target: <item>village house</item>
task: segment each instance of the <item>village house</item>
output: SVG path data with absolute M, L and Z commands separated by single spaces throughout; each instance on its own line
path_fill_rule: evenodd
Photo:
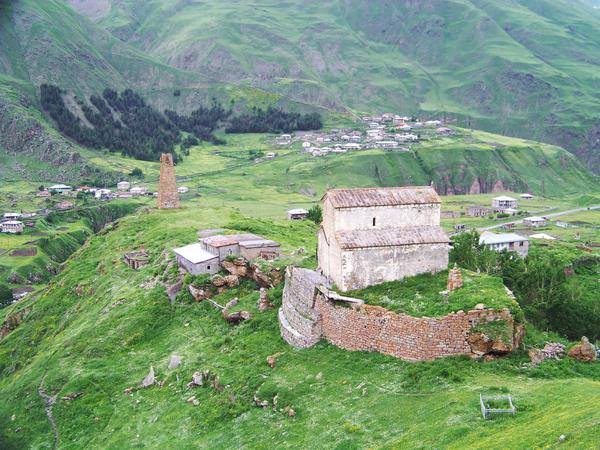
M 524 193 L 520 195 L 520 199 L 521 198 L 525 200 L 529 200 L 534 198 L 534 196 L 532 194 L 528 193 Z
M 305 209 L 298 208 L 296 209 L 292 209 L 287 211 L 287 214 L 288 220 L 303 220 L 307 218 L 308 216 L 308 211 Z
M 55 208 L 58 210 L 66 210 L 71 209 L 74 207 L 74 203 L 70 201 L 65 200 L 65 201 L 59 203 L 55 205 Z
M 508 208 L 517 208 L 518 204 L 517 200 L 511 197 L 507 196 L 500 196 L 492 199 L 492 207 L 498 212 L 502 212 Z
M 381 148 L 385 148 L 390 149 L 399 147 L 399 146 L 398 142 L 389 140 L 385 140 L 387 141 L 378 141 L 375 143 L 376 147 Z
M 424 125 L 430 127 L 437 127 L 441 125 L 442 123 L 441 121 L 437 120 L 430 120 L 425 122 L 424 121 Z
M 72 187 L 67 185 L 61 184 L 57 184 L 47 188 L 47 190 L 51 192 L 52 193 L 57 193 L 61 194 L 72 191 Z
M 529 227 L 535 227 L 533 228 L 541 227 L 546 225 L 546 219 L 543 217 L 532 216 L 534 217 L 529 217 L 524 219 L 523 221 L 524 225 L 528 226 Z
M 274 159 L 276 155 L 274 152 L 270 152 L 266 153 L 265 157 L 267 158 L 265 159 Z
M 18 212 L 7 212 L 9 213 L 4 213 L 3 218 L 6 220 L 14 220 L 22 217 L 22 213 Z
M 117 183 L 117 189 L 120 191 L 127 191 L 129 190 L 131 186 L 130 182 L 126 181 L 121 181 Z
M 193 275 L 214 274 L 220 271 L 219 257 L 216 255 L 206 251 L 200 243 L 195 243 L 183 247 L 174 249 L 178 265 L 189 273 Z
M 311 147 L 311 143 L 307 141 L 306 141 L 302 143 L 302 147 L 303 149 L 307 149 Z
M 179 186 L 181 187 L 177 187 L 177 191 L 179 194 L 183 194 L 189 192 L 189 188 L 185 186 Z
M 505 214 L 509 214 L 507 215 L 513 216 L 519 213 L 519 210 L 518 210 L 514 208 L 507 208 L 502 211 Z
M 125 191 L 121 192 L 116 192 L 115 195 L 118 198 L 132 198 L 133 196 L 134 195 L 130 192 Z
M 323 198 L 323 219 L 318 238 L 318 265 L 323 274 L 334 282 L 341 291 L 353 290 L 422 273 L 436 272 L 446 269 L 448 262 L 448 238 L 440 226 L 440 198 L 432 187 L 421 187 L 372 188 L 362 189 L 330 189 Z
M 453 132 L 450 128 L 444 127 L 440 127 L 436 129 L 437 134 L 444 136 L 448 136 L 453 134 Z
M 493 209 L 476 205 L 466 206 L 466 214 L 471 217 L 482 217 L 487 216 L 493 213 Z
M 130 191 L 134 196 L 145 195 L 147 191 L 147 187 L 143 186 L 135 186 L 130 189 Z
M 257 235 L 246 233 L 248 234 L 220 235 L 210 236 L 199 240 L 203 249 L 218 257 L 220 263 L 230 256 L 241 256 L 249 260 L 258 258 L 267 259 L 276 259 L 279 255 L 280 245 L 272 240 L 265 239 Z
M 497 234 L 489 232 L 484 232 L 480 237 L 479 243 L 495 251 L 500 252 L 504 250 L 518 253 L 519 255 L 523 257 L 527 255 L 529 246 L 529 239 L 525 237 L 512 233 Z
M 97 199 L 106 199 L 111 197 L 112 191 L 109 189 L 96 189 L 94 192 L 94 197 Z
M 50 192 L 46 190 L 41 190 L 43 191 L 38 191 L 36 194 L 37 197 L 46 198 L 52 197 Z
M 22 233 L 24 229 L 24 225 L 22 222 L 14 220 L 8 220 L 10 221 L 1 222 L 0 225 L 1 231 L 4 233 L 8 233 L 13 234 Z

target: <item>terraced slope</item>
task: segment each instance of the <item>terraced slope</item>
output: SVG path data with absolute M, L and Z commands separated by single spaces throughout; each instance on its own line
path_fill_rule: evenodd
M 600 171 L 599 132 L 598 67 L 600 63 L 600 13 L 580 0 L 450 0 L 397 1 L 381 0 L 344 0 L 284 2 L 274 0 L 229 2 L 215 1 L 195 2 L 147 1 L 141 6 L 134 0 L 70 0 L 71 5 L 118 37 L 170 65 L 223 81 L 258 87 L 304 102 L 335 108 L 367 111 L 388 109 L 430 115 L 443 115 L 476 128 L 558 144 L 573 152 L 596 171 Z

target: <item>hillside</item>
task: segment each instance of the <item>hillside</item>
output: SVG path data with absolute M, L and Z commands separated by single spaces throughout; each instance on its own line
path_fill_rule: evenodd
M 263 1 L 258 8 L 254 2 L 243 1 L 232 4 L 217 1 L 193 2 L 147 1 L 142 8 L 134 0 L 70 0 L 71 5 L 117 37 L 167 64 L 218 80 L 245 86 L 253 86 L 306 103 L 342 110 L 368 111 L 389 109 L 409 113 L 441 116 L 488 131 L 558 144 L 574 153 L 591 168 L 600 172 L 600 153 L 597 142 L 600 125 L 596 116 L 600 101 L 596 93 L 598 84 L 597 73 L 600 55 L 600 14 L 580 0 L 522 0 L 495 2 L 484 0 L 366 1 L 291 2 Z
M 58 397 L 52 409 L 61 448 L 103 447 L 118 448 L 135 446 L 154 447 L 353 448 L 392 446 L 464 448 L 476 441 L 481 448 L 547 447 L 558 441 L 559 434 L 566 434 L 571 448 L 593 447 L 598 430 L 596 397 L 600 394 L 600 379 L 594 366 L 569 361 L 548 362 L 537 368 L 522 367 L 528 356 L 520 353 L 506 359 L 485 363 L 463 358 L 452 358 L 435 362 L 409 363 L 376 354 L 346 352 L 323 343 L 309 350 L 294 351 L 280 339 L 275 309 L 259 314 L 256 309 L 257 290 L 247 282 L 215 299 L 222 303 L 236 296 L 255 316 L 238 327 L 229 326 L 208 303 L 195 304 L 186 296 L 171 306 L 161 285 L 146 284 L 157 276 L 168 281 L 173 275 L 161 254 L 164 250 L 194 240 L 198 228 L 222 226 L 256 232 L 281 241 L 286 255 L 303 245 L 308 251 L 304 265 L 314 264 L 315 225 L 244 219 L 228 208 L 200 209 L 195 202 L 180 211 L 147 212 L 121 219 L 113 228 L 94 238 L 68 262 L 64 270 L 41 297 L 1 311 L 2 316 L 28 310 L 20 325 L 0 342 L 0 423 L 2 448 L 44 447 L 52 444 L 53 434 L 38 389 Z M 508 420 L 482 421 L 478 403 L 479 392 L 511 392 L 520 411 L 517 416 Z M 120 261 L 123 252 L 143 245 L 151 255 L 151 264 L 135 272 Z M 220 388 L 185 389 L 193 372 L 208 369 L 219 377 Z M 126 388 L 138 386 L 152 364 L 163 385 L 124 393 Z M 255 407 L 253 396 L 271 401 L 277 393 L 278 411 Z M 530 330 L 527 344 L 538 345 L 549 337 Z M 171 354 L 179 354 L 183 362 L 177 369 L 166 369 Z M 266 364 L 266 356 L 282 351 L 273 370 Z M 268 292 L 276 306 L 280 304 L 281 286 Z M 290 404 L 297 414 L 291 418 L 279 410 Z M 185 401 L 193 395 L 200 401 L 197 407 Z

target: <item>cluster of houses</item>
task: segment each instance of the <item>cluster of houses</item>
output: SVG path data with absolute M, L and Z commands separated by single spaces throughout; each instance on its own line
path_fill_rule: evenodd
M 228 258 L 243 257 L 248 260 L 260 259 L 271 260 L 278 258 L 280 254 L 280 244 L 276 242 L 254 234 L 214 235 L 200 238 L 199 242 L 174 249 L 178 265 L 187 272 L 193 275 L 215 274 L 221 270 L 221 264 Z
M 392 151 L 409 151 L 405 144 L 416 142 L 420 140 L 420 134 L 416 134 L 414 130 L 425 128 L 430 130 L 434 129 L 438 135 L 449 135 L 454 133 L 451 129 L 441 126 L 442 122 L 438 120 L 419 121 L 412 118 L 391 113 L 386 113 L 380 116 L 366 116 L 361 119 L 366 128 L 364 131 L 348 129 L 334 129 L 328 132 L 312 133 L 314 132 L 297 133 L 297 138 L 302 141 L 302 150 L 314 156 L 322 156 L 332 153 L 345 153 L 351 151 L 374 149 L 384 149 Z M 280 145 L 289 145 L 295 140 L 291 134 L 283 134 L 276 138 L 276 143 Z
M 483 217 L 498 213 L 506 214 L 512 216 L 520 213 L 518 200 L 509 196 L 503 195 L 492 198 L 491 207 L 487 207 L 476 205 L 471 205 L 466 207 L 466 215 L 473 217 Z M 534 216 L 523 219 L 523 223 L 529 227 L 538 227 L 545 226 L 547 222 L 547 218 Z M 520 195 L 521 200 L 529 200 L 534 198 L 533 194 L 525 193 Z

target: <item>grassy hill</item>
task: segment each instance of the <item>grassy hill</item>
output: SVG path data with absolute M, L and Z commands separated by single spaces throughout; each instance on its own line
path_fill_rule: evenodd
M 168 281 L 174 276 L 162 254 L 165 250 L 195 240 L 197 229 L 223 226 L 232 230 L 250 230 L 281 241 L 286 255 L 303 245 L 308 250 L 303 265 L 314 265 L 315 225 L 244 218 L 229 208 L 208 208 L 195 200 L 179 211 L 144 211 L 121 220 L 107 231 L 91 239 L 66 265 L 64 270 L 41 296 L 0 311 L 0 318 L 27 310 L 21 324 L 0 342 L 0 444 L 1 448 L 51 447 L 54 437 L 38 388 L 57 399 L 52 409 L 60 448 L 106 447 L 317 448 L 531 448 L 558 446 L 558 436 L 567 435 L 566 448 L 594 448 L 599 430 L 596 399 L 600 393 L 600 379 L 596 366 L 569 361 L 547 362 L 535 369 L 522 366 L 528 357 L 522 353 L 488 363 L 462 358 L 450 358 L 434 362 L 408 363 L 378 354 L 347 352 L 323 343 L 303 352 L 290 348 L 280 339 L 275 309 L 261 314 L 255 308 L 258 292 L 248 282 L 216 298 L 220 304 L 235 296 L 255 316 L 238 327 L 229 326 L 209 303 L 192 303 L 186 295 L 171 306 L 162 287 L 146 284 L 157 277 Z M 511 392 L 518 408 L 517 417 L 483 421 L 478 402 L 479 393 Z M 130 270 L 121 260 L 122 253 L 143 244 L 151 256 L 151 263 L 139 271 Z M 185 389 L 194 372 L 207 369 L 218 376 L 221 388 Z M 163 385 L 126 393 L 125 388 L 138 386 L 152 364 Z M 530 328 L 527 345 L 537 345 L 550 338 Z M 277 394 L 277 409 L 256 407 L 253 396 L 272 402 Z M 180 356 L 183 362 L 177 369 L 166 369 L 172 353 Z M 274 370 L 266 364 L 266 356 L 281 352 Z M 281 286 L 268 292 L 276 306 L 280 305 Z M 280 410 L 289 404 L 297 414 L 292 418 Z M 194 395 L 200 402 L 196 407 L 186 401 Z
M 600 170 L 600 159 L 596 136 L 600 127 L 596 112 L 600 102 L 596 93 L 599 81 L 597 74 L 600 58 L 600 13 L 578 0 L 518 0 L 507 2 L 494 2 L 486 0 L 426 0 L 418 2 L 378 0 L 311 2 L 262 1 L 259 7 L 253 1 L 242 1 L 231 4 L 219 1 L 193 2 L 147 1 L 142 8 L 135 0 L 70 0 L 72 6 L 122 40 L 170 65 L 215 79 L 240 85 L 257 87 L 303 102 L 331 108 L 368 112 L 387 109 L 426 115 L 440 115 L 489 131 L 558 144 L 573 152 L 595 170 Z

